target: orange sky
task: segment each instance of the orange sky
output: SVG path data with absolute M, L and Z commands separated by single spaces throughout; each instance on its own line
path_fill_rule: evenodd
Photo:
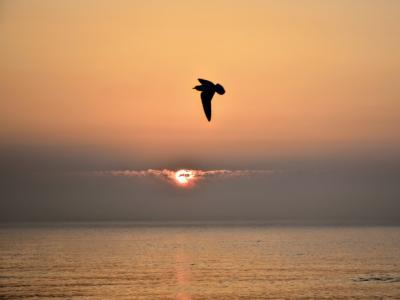
M 3 141 L 19 141 L 41 143 L 81 144 L 89 143 L 151 157 L 178 156 L 189 152 L 200 156 L 211 152 L 232 157 L 258 155 L 293 154 L 331 150 L 400 146 L 400 1 L 255 1 L 101 1 L 25 1 L 13 0 L 0 2 L 0 136 Z M 191 89 L 199 76 L 223 84 L 227 93 L 213 99 L 213 121 L 208 123 L 202 110 L 199 94 Z

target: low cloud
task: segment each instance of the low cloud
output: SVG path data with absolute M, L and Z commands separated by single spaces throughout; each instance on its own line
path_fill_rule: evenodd
M 167 181 L 174 182 L 176 181 L 176 172 L 179 170 L 163 169 L 148 169 L 146 170 L 109 170 L 97 171 L 85 172 L 84 174 L 89 176 L 132 177 L 153 177 L 162 179 Z M 278 171 L 270 170 L 229 170 L 225 169 L 211 170 L 201 170 L 185 169 L 185 171 L 190 173 L 194 181 L 202 180 L 207 179 L 226 179 L 236 177 L 247 177 L 251 176 L 264 175 L 268 175 L 276 173 Z

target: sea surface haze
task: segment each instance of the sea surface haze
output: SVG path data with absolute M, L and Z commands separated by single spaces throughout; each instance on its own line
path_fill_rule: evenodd
M 177 223 L 123 223 L 71 224 L 9 225 L 0 227 L 0 299 L 192 299 L 258 299 L 351 298 L 355 299 L 378 298 L 400 299 L 400 227 L 392 226 L 306 226 L 259 224 Z

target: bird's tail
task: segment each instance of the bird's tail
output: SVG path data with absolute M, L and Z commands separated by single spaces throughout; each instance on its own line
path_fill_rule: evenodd
M 198 85 L 194 87 L 192 88 L 199 91 L 202 91 L 201 87 L 203 86 L 200 85 Z

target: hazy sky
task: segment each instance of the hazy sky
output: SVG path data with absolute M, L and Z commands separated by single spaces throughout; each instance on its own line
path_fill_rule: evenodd
M 277 1 L 242 0 L 232 1 L 136 1 L 2 0 L 0 4 L 0 139 L 5 148 L 1 160 L 9 162 L 3 176 L 12 169 L 18 178 L 26 169 L 17 154 L 30 166 L 41 163 L 62 169 L 85 171 L 110 167 L 123 169 L 174 168 L 181 167 L 211 169 L 224 167 L 271 169 L 293 168 L 289 161 L 299 163 L 306 158 L 330 156 L 329 169 L 336 174 L 334 190 L 343 203 L 355 193 L 360 200 L 366 194 L 375 206 L 380 201 L 388 201 L 385 213 L 392 213 L 394 200 L 400 193 L 395 184 L 399 178 L 396 154 L 400 149 L 400 0 Z M 212 123 L 207 122 L 202 109 L 199 94 L 192 89 L 200 76 L 225 85 L 226 95 L 214 98 Z M 370 164 L 371 157 L 383 161 L 375 186 L 349 175 L 348 168 L 360 175 L 374 171 L 378 166 Z M 347 159 L 364 156 L 367 164 L 360 167 L 355 163 L 339 171 L 333 162 L 347 155 Z M 288 199 L 296 194 L 296 175 L 291 174 L 286 184 L 275 185 L 273 195 L 279 194 L 278 186 L 292 191 L 293 195 L 277 199 Z M 260 183 L 251 193 L 251 199 L 265 199 L 264 183 Z M 303 198 L 317 188 L 323 199 L 324 183 L 310 184 Z M 40 186 L 25 178 L 23 182 L 40 192 Z M 10 179 L 19 190 L 24 190 L 22 181 Z M 142 197 L 147 195 L 142 186 L 133 188 L 129 195 L 139 189 Z M 153 200 L 163 194 L 149 187 Z M 252 203 L 252 212 L 268 207 Z M 65 182 L 56 197 L 66 196 Z M 10 200 L 19 212 L 23 206 L 16 200 Z M 4 185 L 3 191 L 6 198 L 10 198 L 9 186 Z M 329 185 L 333 182 L 330 175 L 321 180 Z M 230 189 L 232 183 L 225 182 L 219 189 Z M 110 199 L 120 194 L 110 187 Z M 379 190 L 383 190 L 390 195 L 381 200 Z M 342 173 L 350 177 L 341 184 L 339 179 Z M 311 179 L 316 169 L 307 167 Z M 88 194 L 86 198 L 95 199 L 97 194 Z M 77 203 L 82 198 L 70 195 Z M 80 187 L 72 185 L 79 196 Z M 151 210 L 140 217 L 152 216 Z M 36 196 L 46 203 L 45 196 Z M 8 159 L 11 151 L 15 160 Z M 3 209 L 12 205 L 3 203 Z
M 363 148 L 377 143 L 398 147 L 400 143 L 398 131 L 400 124 L 400 78 L 400 2 L 394 1 L 204 1 L 24 1 L 1 1 L 0 12 L 0 60 L 1 137 L 6 140 L 28 140 L 67 143 L 91 143 L 114 146 L 123 151 L 135 149 L 147 155 L 183 154 L 188 151 L 201 155 L 210 151 L 241 156 L 264 153 L 307 151 L 340 147 Z M 227 95 L 215 99 L 213 123 L 205 122 L 198 94 L 192 90 L 200 76 L 225 84 Z

